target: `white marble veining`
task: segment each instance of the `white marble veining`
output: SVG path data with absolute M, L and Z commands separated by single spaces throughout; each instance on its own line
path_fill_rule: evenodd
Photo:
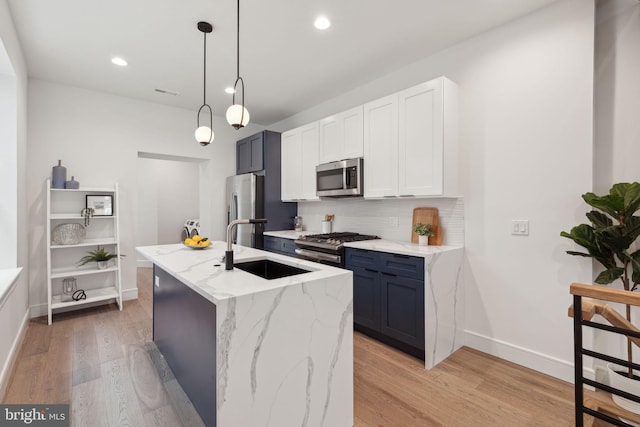
M 137 248 L 142 254 L 216 305 L 217 331 L 216 367 L 217 373 L 217 426 L 222 427 L 251 426 L 326 426 L 345 427 L 353 425 L 353 298 L 352 275 L 349 271 L 248 248 L 234 246 L 236 261 L 245 261 L 263 257 L 314 271 L 281 279 L 265 280 L 239 270 L 225 271 L 223 265 L 217 267 L 226 246 L 221 242 L 213 242 L 213 249 L 194 250 L 178 245 Z
M 430 369 L 461 347 L 463 338 L 464 306 L 464 298 L 462 274 L 462 266 L 464 249 L 459 246 L 421 246 L 407 242 L 400 242 L 380 239 L 349 243 L 344 244 L 348 247 L 391 253 L 415 256 L 424 258 L 425 274 L 425 368 Z

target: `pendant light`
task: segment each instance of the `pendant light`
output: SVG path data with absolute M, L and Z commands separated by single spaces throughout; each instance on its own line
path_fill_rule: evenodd
M 195 139 L 203 146 L 207 146 L 213 141 L 214 137 L 212 118 L 212 109 L 206 102 L 206 34 L 212 32 L 212 24 L 202 21 L 197 24 L 198 30 L 202 32 L 204 36 L 204 73 L 203 96 L 203 105 L 199 108 L 197 116 L 197 128 L 195 132 Z M 200 117 L 203 109 L 207 108 L 209 112 L 209 126 L 204 125 L 200 126 Z
M 233 96 L 233 105 L 227 109 L 226 116 L 228 123 L 237 130 L 247 125 L 250 118 L 248 110 L 244 107 L 244 97 L 245 93 L 244 82 L 239 73 L 239 30 L 240 20 L 239 16 L 240 0 L 237 0 L 237 77 L 233 89 L 234 89 Z M 242 89 L 242 104 L 236 104 L 235 99 L 238 83 L 241 83 Z

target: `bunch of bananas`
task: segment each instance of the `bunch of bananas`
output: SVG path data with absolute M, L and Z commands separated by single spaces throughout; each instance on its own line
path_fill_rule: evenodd
M 198 235 L 194 235 L 194 236 L 185 239 L 183 243 L 188 246 L 197 247 L 205 247 L 210 245 L 210 241 L 205 236 L 204 238 Z

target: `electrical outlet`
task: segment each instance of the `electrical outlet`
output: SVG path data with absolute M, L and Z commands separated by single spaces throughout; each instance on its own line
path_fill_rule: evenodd
M 390 216 L 389 219 L 389 226 L 394 227 L 398 227 L 398 217 L 396 216 Z
M 160 277 L 156 276 L 155 277 L 154 283 L 156 287 L 159 287 L 159 278 Z
M 511 234 L 514 235 L 529 235 L 529 220 L 512 220 L 511 227 Z

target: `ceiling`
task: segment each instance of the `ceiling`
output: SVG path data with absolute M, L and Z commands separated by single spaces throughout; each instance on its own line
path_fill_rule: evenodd
M 246 103 L 253 123 L 268 125 L 297 113 L 470 37 L 535 10 L 556 0 L 257 0 L 241 0 L 240 45 L 240 73 L 246 84 Z M 203 102 L 203 35 L 195 28 L 198 21 L 204 20 L 213 24 L 214 30 L 207 38 L 207 100 L 216 115 L 223 116 L 232 99 L 223 89 L 234 84 L 236 71 L 236 3 L 232 0 L 56 0 L 7 0 L 27 60 L 29 77 L 190 109 L 195 112 Z M 332 27 L 322 32 L 313 27 L 313 18 L 322 13 L 332 20 Z M 130 64 L 123 68 L 110 64 L 112 56 L 122 56 Z M 158 93 L 155 89 L 177 92 L 175 96 Z

